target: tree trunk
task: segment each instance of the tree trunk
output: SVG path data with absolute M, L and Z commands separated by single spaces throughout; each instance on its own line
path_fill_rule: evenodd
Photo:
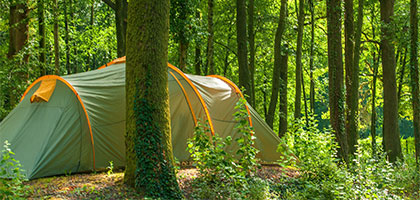
M 95 4 L 95 0 L 92 0 L 91 8 L 90 19 L 90 29 L 93 30 L 94 20 L 94 12 Z M 94 69 L 94 62 L 95 62 L 93 58 L 92 66 L 90 63 L 91 57 L 90 53 L 88 53 L 87 58 L 86 66 L 86 70 L 90 67 L 92 69 Z M 90 35 L 90 39 L 92 40 L 93 39 Z M 90 49 L 93 47 L 91 46 L 88 48 Z M 94 57 L 94 54 L 93 55 Z
M 128 6 L 127 0 L 116 0 L 115 3 L 115 10 L 116 22 L 117 42 L 117 57 L 121 57 L 126 55 L 126 44 L 127 24 L 127 4 Z
M 301 98 L 302 90 L 301 92 L 302 86 L 301 87 L 302 81 L 302 75 L 301 77 L 302 71 L 302 44 L 303 34 L 305 13 L 304 12 L 304 5 L 305 1 L 303 0 L 299 0 L 299 5 L 298 26 L 297 44 L 296 55 L 296 61 L 295 82 L 296 83 L 295 90 L 295 105 L 294 118 L 296 119 L 300 119 L 301 117 Z
M 302 69 L 301 73 L 302 87 L 302 91 L 304 104 L 306 125 L 309 125 L 308 111 L 307 100 L 305 89 L 305 84 L 303 80 L 304 80 L 303 71 Z
M 286 52 L 281 56 L 280 61 L 281 59 L 280 78 L 280 92 L 279 97 L 280 95 L 279 110 L 279 136 L 280 138 L 284 136 L 286 134 L 287 130 L 288 123 L 287 120 L 287 94 L 288 74 L 288 51 L 284 51 Z M 287 49 L 287 46 L 284 46 L 285 49 Z
M 58 24 L 58 11 L 59 9 L 57 0 L 53 0 L 54 8 L 54 26 L 53 30 L 54 38 L 54 45 L 55 69 L 55 73 L 56 75 L 60 75 L 59 56 L 59 41 Z
M 199 38 L 195 43 L 195 64 L 194 62 L 195 70 L 195 74 L 197 75 L 201 75 L 202 62 L 201 53 L 201 41 Z M 196 18 L 197 20 L 201 20 L 200 13 L 199 11 L 196 11 Z
M 408 51 L 406 47 L 405 50 L 404 54 L 401 55 L 402 58 L 400 58 L 400 64 L 399 81 L 397 93 L 398 104 L 400 103 L 402 88 L 402 87 L 404 83 L 405 72 L 407 52 Z M 411 60 L 409 61 L 411 62 Z M 396 63 L 398 63 L 397 61 Z M 409 64 L 411 65 L 411 63 Z
M 384 107 L 383 105 L 384 113 L 383 129 L 384 141 L 384 149 L 388 156 L 390 162 L 395 162 L 398 158 L 402 158 L 398 122 L 398 102 L 397 98 L 396 75 L 396 68 L 394 46 L 392 43 L 392 37 L 393 33 L 390 28 L 391 24 L 391 17 L 393 16 L 394 6 L 394 0 L 380 0 L 380 4 L 382 27 L 381 26 L 382 32 L 381 43 L 382 57 L 384 93 Z
M 214 39 L 213 20 L 213 14 L 214 0 L 208 0 L 208 25 L 207 29 L 209 34 L 208 36 L 207 45 L 207 53 L 206 66 L 206 70 L 205 74 L 215 74 L 214 60 L 213 55 L 214 57 Z
M 166 199 L 181 199 L 182 195 L 176 180 L 173 164 L 173 157 L 172 150 L 167 70 L 169 27 L 169 12 L 170 4 L 169 0 L 158 1 L 150 0 L 143 0 L 139 1 L 130 1 L 128 14 L 127 57 L 126 82 L 126 115 L 126 149 L 127 161 L 124 182 L 135 187 L 137 191 L 143 193 L 146 197 Z
M 380 55 L 376 56 L 376 52 L 374 50 L 373 52 L 372 59 L 374 63 L 373 64 L 373 68 L 372 89 L 372 105 L 371 110 L 372 108 L 371 123 L 371 136 L 372 142 L 371 140 L 372 148 L 372 156 L 376 158 L 376 148 L 377 150 L 376 143 L 376 104 L 375 106 L 376 100 L 376 84 L 378 71 L 379 65 L 379 61 Z M 373 5 L 371 12 L 371 20 L 372 38 L 376 38 L 374 21 L 375 17 L 375 6 Z
M 272 86 L 270 102 L 269 107 L 267 112 L 266 121 L 268 125 L 272 128 L 273 128 L 273 124 L 275 113 L 277 103 L 279 94 L 279 91 L 281 86 L 280 77 L 282 66 L 281 58 L 283 53 L 281 48 L 281 44 L 283 33 L 285 29 L 286 15 L 287 4 L 287 0 L 282 0 L 281 2 L 280 15 L 278 24 L 275 36 L 274 55 L 274 64 L 272 80 Z
M 310 0 L 311 22 L 311 36 L 310 55 L 310 104 L 311 112 L 314 113 L 315 113 L 315 89 L 313 73 L 314 71 L 314 50 L 315 36 L 314 31 L 315 33 L 315 16 L 314 9 L 315 9 L 313 1 L 315 0 Z
M 185 71 L 187 59 L 188 43 L 184 41 L 181 40 L 179 44 L 180 48 L 180 55 L 179 68 L 181 71 Z
M 327 18 L 328 46 L 329 88 L 329 96 L 330 118 L 331 125 L 339 145 L 338 157 L 344 161 L 348 163 L 348 147 L 347 138 L 344 129 L 344 111 L 343 82 L 343 64 L 342 55 L 341 32 L 341 0 L 327 0 Z
M 413 116 L 413 123 L 415 142 L 415 147 L 416 163 L 418 164 L 419 157 L 420 153 L 420 110 L 419 105 L 420 107 L 419 96 L 419 83 L 418 54 L 418 48 L 417 44 L 418 40 L 418 28 L 417 5 L 417 0 L 410 0 L 410 29 L 411 41 L 410 45 L 411 49 L 410 54 L 410 66 L 411 82 L 412 94 Z
M 47 74 L 46 67 L 46 53 L 45 55 L 46 49 L 46 39 L 45 41 L 46 35 L 45 28 L 45 24 L 44 9 L 45 11 L 44 4 L 44 0 L 39 0 L 37 1 L 38 9 L 38 33 L 40 38 L 39 41 L 39 53 L 40 51 L 39 57 L 39 61 L 41 64 L 41 74 L 42 76 Z
M 70 51 L 69 36 L 68 23 L 67 8 L 67 4 L 66 0 L 63 0 L 64 17 L 65 29 L 65 36 L 66 54 L 66 64 L 67 74 L 71 74 L 70 59 Z
M 250 96 L 251 102 L 249 102 L 253 108 L 254 106 L 255 108 L 255 82 L 254 78 L 255 74 L 255 45 L 254 24 L 254 0 L 249 0 L 248 5 L 248 33 L 249 53 L 249 57 L 250 55 L 249 62 L 249 67 L 251 82 L 251 87 Z
M 247 38 L 246 9 L 246 5 L 245 0 L 236 0 L 237 4 L 237 14 L 236 18 L 237 20 L 236 24 L 237 28 L 237 42 L 238 54 L 239 76 L 239 87 L 245 89 L 246 100 L 251 103 L 251 90 L 250 75 L 248 66 L 247 51 Z

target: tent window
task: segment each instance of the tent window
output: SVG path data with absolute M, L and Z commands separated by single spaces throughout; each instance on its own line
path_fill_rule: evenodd
M 42 80 L 41 83 L 39 87 L 31 97 L 30 99 L 31 103 L 36 102 L 48 102 L 54 91 L 56 86 L 56 79 L 44 79 L 46 80 Z

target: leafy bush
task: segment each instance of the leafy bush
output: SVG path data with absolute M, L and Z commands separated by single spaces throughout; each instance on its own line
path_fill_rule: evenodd
M 415 167 L 415 163 L 413 155 L 407 156 L 405 160 L 392 164 L 387 161 L 386 157 L 381 148 L 381 145 L 377 145 L 377 149 L 378 155 L 372 155 L 371 138 L 359 140 L 358 148 L 351 163 L 347 164 L 339 164 L 336 154 L 338 148 L 333 134 L 328 130 L 321 131 L 317 129 L 317 123 L 312 116 L 307 124 L 302 121 L 297 121 L 292 127 L 289 132 L 282 141 L 279 149 L 285 152 L 284 155 L 290 157 L 279 161 L 284 165 L 290 165 L 298 168 L 301 173 L 297 179 L 286 178 L 283 183 L 271 187 L 272 189 L 280 192 L 283 199 L 405 199 L 410 197 L 414 199 L 418 198 L 419 185 L 418 181 L 419 177 Z M 300 159 L 298 160 L 290 158 L 292 153 Z M 290 150 L 286 151 L 284 147 L 285 143 L 289 146 Z
M 254 146 L 254 138 L 252 129 L 248 124 L 248 114 L 245 105 L 246 101 L 242 98 L 235 108 L 239 110 L 234 114 L 237 124 L 234 129 L 239 133 L 239 137 L 235 141 L 240 148 L 235 152 L 226 152 L 227 147 L 232 144 L 232 138 L 229 136 L 223 139 L 216 134 L 212 137 L 208 126 L 198 122 L 193 138 L 188 141 L 188 150 L 191 154 L 194 164 L 200 172 L 200 176 L 194 180 L 194 186 L 193 197 L 200 199 L 267 199 L 269 195 L 269 187 L 267 182 L 255 176 L 255 170 L 259 165 L 255 157 L 258 151 Z M 236 154 L 236 157 L 232 156 Z
M 19 161 L 14 159 L 13 156 L 14 154 L 9 147 L 10 145 L 6 139 L 4 146 L 4 150 L 2 151 L 0 163 L 0 199 L 18 199 L 23 198 L 26 194 L 26 190 L 24 185 L 22 184 L 25 179 Z

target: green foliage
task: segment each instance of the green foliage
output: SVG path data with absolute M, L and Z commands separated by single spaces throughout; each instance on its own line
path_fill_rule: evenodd
M 10 145 L 6 139 L 3 147 L 4 149 L 2 150 L 0 164 L 0 199 L 22 199 L 27 193 L 26 187 L 23 185 L 23 181 L 25 181 L 24 175 L 20 165 L 19 161 L 13 158 L 14 154 L 9 147 Z
M 283 159 L 280 162 L 284 165 L 291 165 L 298 168 L 301 173 L 297 179 L 285 178 L 284 183 L 272 186 L 272 189 L 281 193 L 283 199 L 403 199 L 410 198 L 417 199 L 419 194 L 419 175 L 416 169 L 413 156 L 407 156 L 405 161 L 401 161 L 395 164 L 387 162 L 385 154 L 376 155 L 372 155 L 371 142 L 370 138 L 359 140 L 358 148 L 353 160 L 349 165 L 339 164 L 335 155 L 338 146 L 332 133 L 327 130 L 321 132 L 317 128 L 317 123 L 312 117 L 307 127 L 303 121 L 297 121 L 290 130 L 283 141 L 283 145 L 288 144 L 291 150 L 285 151 L 284 147 L 278 148 L 284 152 L 285 157 L 290 157 L 291 153 L 297 156 L 299 160 L 293 158 Z M 378 151 L 383 152 L 380 148 Z
M 107 174 L 109 177 L 112 173 L 113 175 L 114 164 L 113 166 L 113 161 L 109 161 L 109 166 L 107 166 Z
M 254 171 L 259 166 L 255 157 L 258 151 L 254 146 L 252 129 L 248 123 L 248 114 L 245 105 L 246 101 L 242 98 L 235 107 L 239 110 L 234 114 L 237 124 L 234 128 L 240 136 L 235 140 L 239 148 L 236 152 L 227 152 L 225 149 L 232 144 L 232 138 L 229 136 L 223 139 L 217 135 L 211 136 L 208 125 L 204 125 L 198 122 L 193 138 L 189 139 L 188 146 L 188 150 L 191 154 L 195 166 L 199 169 L 200 175 L 194 182 L 195 190 L 192 196 L 199 199 L 265 199 L 269 198 L 269 188 L 267 182 L 254 176 Z

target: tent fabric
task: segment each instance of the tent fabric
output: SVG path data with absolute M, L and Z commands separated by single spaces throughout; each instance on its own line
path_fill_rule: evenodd
M 46 79 L 42 81 L 39 87 L 36 92 L 32 95 L 30 99 L 31 103 L 36 102 L 42 102 L 40 101 L 48 102 L 51 96 L 55 89 L 56 83 L 56 79 Z
M 79 172 L 108 167 L 111 160 L 115 167 L 125 166 L 125 144 L 124 140 L 125 128 L 125 63 L 122 59 L 101 69 L 61 77 L 52 75 L 42 77 L 36 80 L 25 92 L 20 103 L 0 124 L 0 142 L 7 140 L 11 143 L 10 147 L 26 172 L 26 177 L 30 179 L 72 172 Z M 217 77 L 207 77 L 185 74 L 170 64 L 168 70 L 168 82 L 170 105 L 172 140 L 174 156 L 181 161 L 186 161 L 190 159 L 190 155 L 186 150 L 188 138 L 192 138 L 195 125 L 199 121 L 211 124 L 212 132 L 224 137 L 231 135 L 233 139 L 239 136 L 234 129 L 235 123 L 232 113 L 236 112 L 234 108 L 240 97 L 236 87 Z M 248 105 L 251 120 L 254 128 L 256 139 L 255 145 L 260 151 L 257 156 L 265 162 L 274 162 L 281 156 L 276 151 L 279 139 L 252 107 Z M 30 102 L 30 98 L 39 88 L 43 80 L 57 79 L 55 89 L 48 102 Z M 236 150 L 239 146 L 232 145 L 225 150 Z

